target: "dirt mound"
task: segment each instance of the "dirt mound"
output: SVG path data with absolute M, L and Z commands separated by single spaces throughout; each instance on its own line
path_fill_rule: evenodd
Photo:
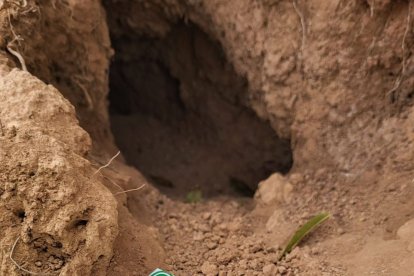
M 3 73 L 0 79 L 0 111 L 1 125 L 0 162 L 1 168 L 0 177 L 2 185 L 0 189 L 1 199 L 0 205 L 1 221 L 1 271 L 1 275 L 15 275 L 17 265 L 10 262 L 12 258 L 26 270 L 45 273 L 80 274 L 102 273 L 106 271 L 106 266 L 112 255 L 112 243 L 118 232 L 116 205 L 114 198 L 93 176 L 95 171 L 85 157 L 90 149 L 90 139 L 86 132 L 78 126 L 73 106 L 54 88 L 43 83 L 28 73 L 15 69 Z
M 186 1 L 169 0 L 137 1 L 118 0 L 20 1 L 0 0 L 0 232 L 1 275 L 23 275 L 33 273 L 69 275 L 146 275 L 157 266 L 181 275 L 412 275 L 414 270 L 412 257 L 414 153 L 413 62 L 411 51 L 413 40 L 413 10 L 411 1 L 282 1 L 260 0 L 224 1 L 216 0 Z M 331 219 L 281 262 L 277 257 L 286 239 L 297 226 L 321 210 L 331 213 Z M 119 148 L 123 154 L 111 160 Z

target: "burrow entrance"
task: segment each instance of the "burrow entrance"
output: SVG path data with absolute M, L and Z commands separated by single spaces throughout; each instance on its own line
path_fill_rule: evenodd
M 130 164 L 136 167 L 163 192 L 174 198 L 182 198 L 191 191 L 201 191 L 204 198 L 224 194 L 252 196 L 259 182 L 274 172 L 287 173 L 292 165 L 292 155 L 289 140 L 278 138 L 268 123 L 258 118 L 247 105 L 247 84 L 245 79 L 237 74 L 227 60 L 219 44 L 193 24 L 180 23 L 175 25 L 163 39 L 140 35 L 129 35 L 112 41 L 116 54 L 110 70 L 110 115 L 112 130 L 117 144 Z

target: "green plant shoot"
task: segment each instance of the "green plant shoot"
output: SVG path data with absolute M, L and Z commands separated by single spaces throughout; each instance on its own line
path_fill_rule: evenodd
M 284 256 L 292 251 L 300 242 L 307 235 L 313 230 L 320 225 L 330 217 L 331 216 L 327 213 L 322 212 L 309 220 L 295 232 L 293 236 L 292 236 L 282 252 L 282 253 L 279 258 L 280 261 Z
M 198 203 L 202 201 L 203 196 L 201 190 L 194 190 L 187 193 L 185 201 L 188 203 Z

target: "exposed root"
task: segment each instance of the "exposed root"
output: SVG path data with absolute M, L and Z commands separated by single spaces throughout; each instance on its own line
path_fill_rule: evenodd
M 102 176 L 112 184 L 117 187 L 122 191 L 118 192 L 117 192 L 113 194 L 115 196 L 121 194 L 130 192 L 139 190 L 145 187 L 146 185 L 146 183 L 145 183 L 139 187 L 137 188 L 126 190 L 123 189 L 123 188 L 110 178 L 106 176 Z
M 98 168 L 98 169 L 93 175 L 93 176 L 97 174 L 103 169 L 109 166 L 112 162 L 120 153 L 120 151 L 118 151 L 108 162 L 108 163 Z
M 410 30 L 411 20 L 411 0 L 408 3 L 408 11 L 407 18 L 406 27 L 403 38 L 401 48 L 402 46 L 402 66 L 401 73 L 397 78 L 395 81 L 393 88 L 387 93 L 389 95 L 397 91 L 399 88 L 405 75 L 406 71 L 406 65 L 407 61 L 406 52 L 406 38 Z
M 119 185 L 114 181 L 108 177 L 106 176 L 102 176 L 106 179 L 112 184 L 120 189 L 122 191 L 112 194 L 115 196 L 117 195 L 140 190 L 146 186 L 146 183 L 142 184 L 140 187 L 131 189 L 125 190 Z M 100 167 L 93 175 L 93 176 L 97 174 L 103 169 L 109 166 L 113 161 L 120 153 L 120 151 L 118 151 L 108 162 L 108 163 Z
M 27 71 L 28 71 L 26 65 L 25 61 L 21 54 L 17 51 L 11 48 L 11 45 L 16 41 L 18 42 L 22 40 L 21 36 L 17 35 L 15 32 L 11 22 L 10 15 L 9 11 L 7 9 L 8 16 L 9 26 L 10 24 L 10 29 L 14 37 L 13 40 L 8 43 L 6 47 L 9 52 L 18 59 L 21 65 L 22 70 Z
M 75 80 L 74 81 L 80 88 L 84 94 L 86 100 L 88 104 L 88 108 L 89 110 L 93 110 L 94 106 L 94 104 L 91 96 L 88 91 L 85 87 L 85 86 L 80 83 L 79 81 Z
M 302 54 L 305 46 L 306 38 L 306 26 L 304 16 L 302 12 L 299 9 L 297 4 L 297 0 L 292 0 L 292 3 L 295 10 L 300 19 L 301 24 L 302 28 L 302 36 L 301 49 Z
M 18 52 L 12 49 L 10 46 L 15 40 L 13 40 L 6 45 L 8 51 L 19 60 L 20 64 L 21 64 L 22 70 L 27 71 L 28 71 L 26 66 L 25 61 L 21 54 Z
M 55 275 L 59 272 L 57 272 L 53 274 L 49 274 L 33 272 L 26 269 L 21 265 L 18 264 L 16 260 L 13 259 L 13 255 L 18 242 L 20 239 L 20 235 L 15 241 L 10 251 L 10 253 L 9 257 L 13 264 L 20 270 L 31 275 L 44 275 L 42 276 L 49 275 Z
M 112 184 L 117 187 L 122 191 L 124 190 L 123 188 L 110 178 L 106 176 L 102 176 Z
M 139 187 L 138 188 L 130 189 L 115 193 L 114 196 L 121 194 L 130 192 L 135 191 L 137 191 L 145 187 L 146 185 L 146 183 L 143 184 Z

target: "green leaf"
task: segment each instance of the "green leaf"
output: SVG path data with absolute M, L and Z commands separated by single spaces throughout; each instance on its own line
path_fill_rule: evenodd
M 293 248 L 297 246 L 301 240 L 313 230 L 329 218 L 331 216 L 327 213 L 320 213 L 309 220 L 302 226 L 296 231 L 287 244 L 282 252 L 282 253 L 279 258 L 279 261 L 287 254 L 291 252 Z
M 202 201 L 203 197 L 201 190 L 194 190 L 187 193 L 185 201 L 188 203 L 198 203 Z

